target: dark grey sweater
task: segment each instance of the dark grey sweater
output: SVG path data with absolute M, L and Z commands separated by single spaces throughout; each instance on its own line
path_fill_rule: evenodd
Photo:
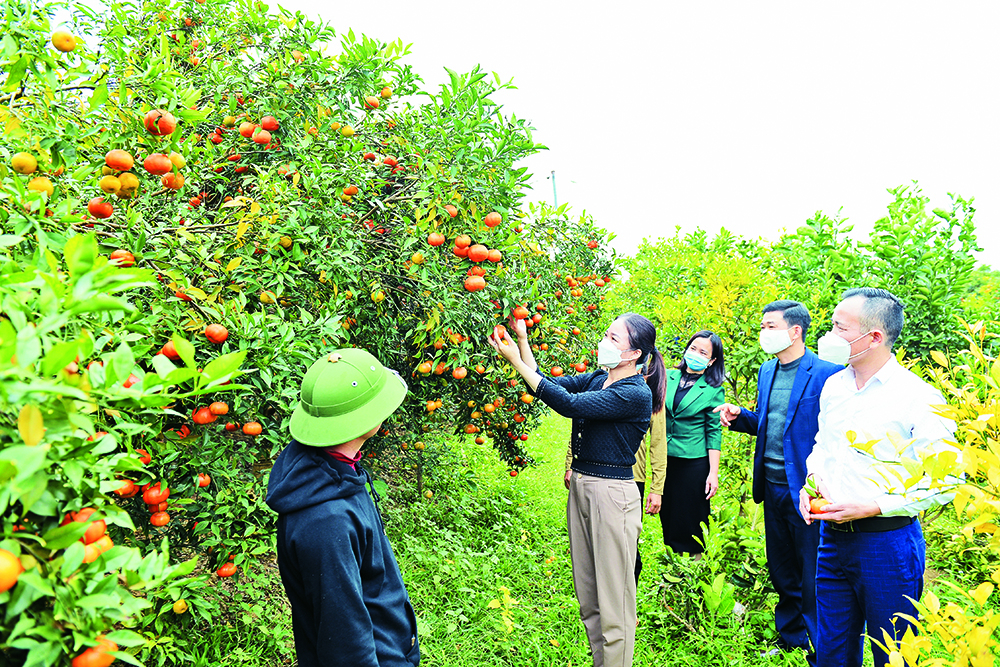
M 602 371 L 568 377 L 551 378 L 544 376 L 534 394 L 559 414 L 574 420 L 571 438 L 572 470 L 593 476 L 614 479 L 633 479 L 632 467 L 635 462 L 635 453 L 649 427 L 652 411 L 652 393 L 642 376 L 636 375 L 616 381 L 605 389 L 601 388 L 609 373 Z
M 788 484 L 784 464 L 784 453 L 783 442 L 786 417 L 796 373 L 801 361 L 801 357 L 786 365 L 778 363 L 769 396 L 766 430 L 766 443 L 764 455 L 765 479 L 771 483 Z

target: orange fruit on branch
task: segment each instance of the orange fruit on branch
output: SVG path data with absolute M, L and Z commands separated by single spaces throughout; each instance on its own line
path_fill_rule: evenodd
M 97 197 L 90 200 L 87 207 L 89 214 L 96 218 L 103 219 L 111 217 L 114 211 L 113 205 L 100 197 Z
M 486 246 L 479 244 L 469 247 L 468 258 L 474 262 L 481 262 L 487 259 L 489 255 L 489 250 Z
M 146 113 L 144 117 L 144 124 L 147 130 L 155 136 L 166 136 L 172 134 L 176 127 L 176 120 L 172 114 L 162 109 L 155 109 Z
M 55 48 L 61 52 L 71 52 L 75 50 L 76 44 L 76 38 L 68 32 L 64 31 L 55 31 L 51 37 L 51 42 L 54 48 Z
M 442 234 L 435 232 L 429 234 L 427 241 L 429 245 L 434 246 L 439 246 L 444 244 L 446 240 Z
M 106 175 L 101 178 L 98 184 L 100 189 L 107 194 L 113 194 L 121 189 L 121 184 L 119 179 L 112 175 Z
M 229 333 L 227 329 L 220 324 L 215 323 L 208 326 L 204 332 L 206 337 L 211 343 L 220 344 L 227 340 Z
M 4 549 L 0 549 L 0 593 L 6 592 L 15 586 L 20 576 L 24 570 L 19 559 L 10 552 Z
M 102 634 L 96 637 L 98 644 L 97 646 L 87 648 L 84 652 L 74 658 L 71 663 L 72 667 L 110 667 L 116 658 L 110 653 L 118 650 L 117 644 L 109 640 Z
M 492 228 L 498 225 L 502 222 L 502 217 L 499 213 L 495 212 L 491 212 L 485 216 L 483 221 L 485 225 Z
M 210 404 L 209 408 L 209 412 L 213 415 L 218 416 L 228 414 L 229 410 L 228 404 L 224 402 L 217 401 Z
M 162 176 L 172 170 L 173 164 L 167 155 L 160 153 L 153 153 L 146 157 L 143 162 L 143 166 L 150 174 Z
M 262 427 L 260 423 L 254 421 L 243 424 L 242 431 L 245 435 L 254 436 L 260 435 L 262 431 Z
M 11 159 L 11 166 L 14 171 L 19 174 L 26 175 L 34 173 L 37 168 L 37 160 L 31 153 L 21 152 L 14 155 Z
M 216 421 L 216 417 L 208 407 L 203 407 L 193 411 L 192 420 L 195 424 L 203 425 L 212 423 Z

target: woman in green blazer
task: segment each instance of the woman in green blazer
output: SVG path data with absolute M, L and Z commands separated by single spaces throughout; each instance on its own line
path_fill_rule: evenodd
M 664 543 L 678 553 L 688 553 L 700 556 L 704 549 L 696 539 L 702 537 L 701 523 L 707 523 L 710 510 L 710 500 L 718 488 L 718 474 L 721 451 L 721 425 L 714 409 L 725 402 L 723 384 L 725 376 L 724 357 L 721 339 L 712 331 L 699 331 L 688 341 L 682 362 L 667 373 L 665 400 L 667 453 L 664 490 L 660 514 Z

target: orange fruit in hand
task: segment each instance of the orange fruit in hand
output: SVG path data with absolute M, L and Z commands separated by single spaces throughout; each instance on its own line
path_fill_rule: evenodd
M 818 514 L 827 511 L 823 508 L 832 503 L 828 500 L 819 496 L 819 498 L 812 498 L 810 501 L 810 512 L 813 514 Z

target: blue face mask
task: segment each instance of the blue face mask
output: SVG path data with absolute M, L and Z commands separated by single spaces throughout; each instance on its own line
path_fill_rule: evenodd
M 686 352 L 684 356 L 684 361 L 688 369 L 695 372 L 703 372 L 709 365 L 709 360 L 699 354 L 691 352 Z

